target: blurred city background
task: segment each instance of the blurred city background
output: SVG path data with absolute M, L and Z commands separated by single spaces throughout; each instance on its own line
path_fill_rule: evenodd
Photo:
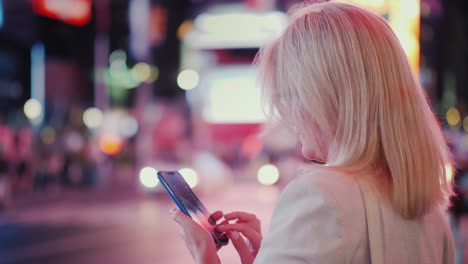
M 191 263 L 191 259 L 167 210 L 174 205 L 155 177 L 158 170 L 179 170 L 210 211 L 248 211 L 256 213 L 262 221 L 263 232 L 267 231 L 270 214 L 281 190 L 307 161 L 302 159 L 297 141 L 281 127 L 262 128 L 265 120 L 260 104 L 260 93 L 251 64 L 259 48 L 273 39 L 288 22 L 287 9 L 299 0 L 0 0 L 0 263 Z M 467 5 L 461 0 L 342 0 L 364 6 L 384 16 L 396 32 L 445 132 L 457 165 L 455 173 L 457 196 L 449 212 L 457 245 L 458 263 L 464 263 L 465 242 L 468 237 L 468 222 L 463 219 L 468 210 L 468 18 Z M 240 263 L 234 249 L 230 246 L 219 250 L 223 263 Z

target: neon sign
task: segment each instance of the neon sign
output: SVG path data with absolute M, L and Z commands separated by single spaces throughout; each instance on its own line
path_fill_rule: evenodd
M 92 0 L 31 0 L 34 12 L 40 15 L 59 20 L 72 25 L 79 26 L 83 26 L 89 23 L 91 19 L 92 7 Z

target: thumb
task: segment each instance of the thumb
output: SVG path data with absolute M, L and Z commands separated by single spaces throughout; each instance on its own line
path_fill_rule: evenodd
M 254 259 L 252 252 L 250 252 L 249 248 L 244 240 L 237 231 L 232 231 L 234 232 L 227 232 L 228 237 L 231 239 L 232 243 L 234 246 L 240 257 L 242 264 L 249 264 L 253 263 Z
M 188 225 L 186 224 L 190 223 L 191 218 L 190 218 L 183 213 L 183 212 L 176 208 L 171 208 L 170 210 L 170 214 L 171 216 L 174 220 L 176 222 L 180 225 L 183 226 Z

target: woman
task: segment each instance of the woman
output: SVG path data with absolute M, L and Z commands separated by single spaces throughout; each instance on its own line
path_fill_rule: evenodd
M 240 212 L 223 215 L 227 221 L 217 229 L 227 233 L 244 263 L 355 263 L 371 263 L 371 248 L 376 246 L 369 242 L 368 221 L 364 197 L 370 196 L 377 200 L 382 236 L 378 242 L 384 263 L 453 263 L 453 247 L 451 233 L 443 213 L 452 191 L 450 175 L 446 175 L 446 167 L 451 165 L 451 158 L 439 126 L 417 81 L 396 36 L 384 19 L 368 11 L 352 5 L 334 2 L 299 5 L 292 12 L 290 23 L 280 37 L 262 49 L 257 59 L 264 97 L 272 119 L 293 128 L 302 144 L 303 155 L 308 159 L 328 163 L 313 166 L 285 188 L 274 210 L 269 233 L 262 241 L 258 219 L 252 214 Z M 197 224 L 176 209 L 170 212 L 183 229 L 183 237 L 196 263 L 220 263 L 211 236 Z M 247 239 L 252 250 L 239 233 Z

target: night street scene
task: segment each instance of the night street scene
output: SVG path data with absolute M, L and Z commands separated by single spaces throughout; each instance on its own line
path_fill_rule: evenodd
M 209 213 L 249 212 L 256 216 L 247 221 L 240 217 L 237 224 L 260 220 L 256 228 L 263 240 L 259 250 L 250 235 L 240 231 L 253 257 L 262 255 L 263 246 L 271 246 L 269 230 L 281 208 L 281 194 L 305 166 L 328 166 L 329 160 L 313 159 L 304 154 L 302 134 L 290 134 L 296 128 L 268 122 L 262 102 L 262 91 L 254 65 L 260 49 L 278 38 L 294 20 L 287 11 L 300 0 L 0 0 L 0 264 L 29 264 L 136 263 L 141 264 L 218 263 L 197 261 L 190 249 L 190 231 L 177 220 L 169 210 L 177 207 L 170 187 L 164 186 L 158 178 L 158 171 L 178 171 Z M 468 9 L 463 0 L 323 0 L 311 2 L 337 2 L 353 4 L 377 14 L 386 20 L 395 34 L 439 124 L 453 161 L 445 166 L 445 174 L 454 185 L 449 207 L 442 213 L 453 235 L 456 264 L 468 262 L 468 43 Z M 230 241 L 216 252 L 222 264 L 252 263 L 241 257 L 233 241 L 233 232 L 226 232 Z M 182 200 L 181 204 L 191 210 L 189 201 Z M 297 213 L 291 203 L 291 218 Z M 314 238 L 315 234 L 303 233 L 304 237 Z M 410 123 L 395 130 L 412 127 Z M 267 263 L 263 256 L 257 262 Z

